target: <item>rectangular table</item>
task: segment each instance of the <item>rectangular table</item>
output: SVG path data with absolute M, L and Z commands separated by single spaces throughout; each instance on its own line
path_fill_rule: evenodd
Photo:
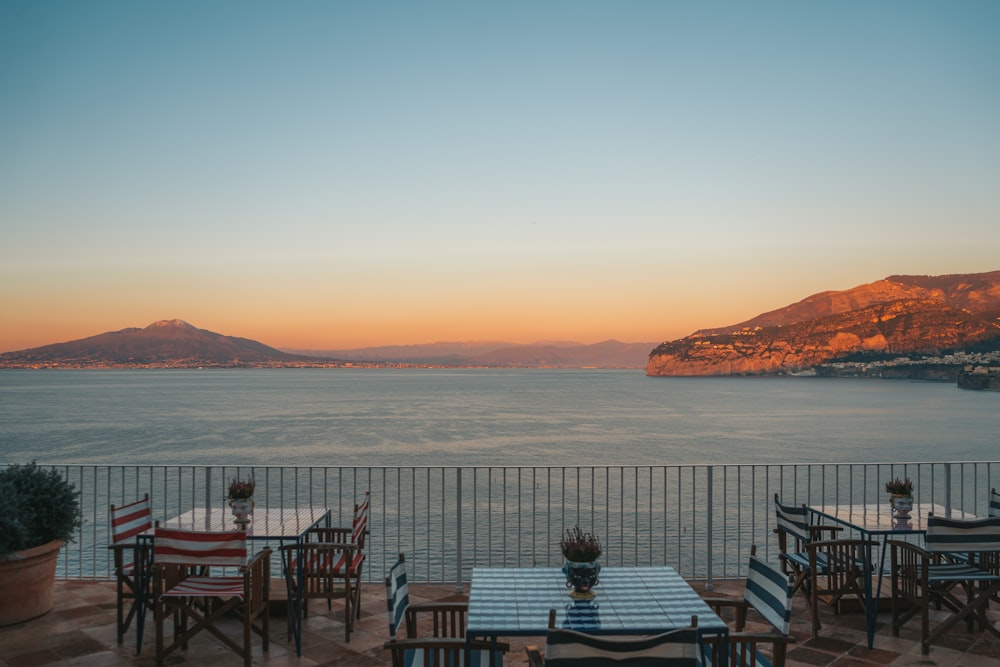
M 321 507 L 301 508 L 255 508 L 246 530 L 248 540 L 266 540 L 301 544 L 308 530 L 323 523 L 329 525 L 330 509 Z M 231 510 L 224 507 L 204 508 L 198 507 L 160 523 L 163 528 L 211 532 L 217 532 L 237 529 Z M 297 655 L 301 655 L 302 600 L 295 595 L 294 608 L 289 610 L 292 623 Z M 137 621 L 137 652 L 141 647 L 145 605 L 141 603 L 138 607 L 140 617 Z M 155 539 L 155 529 L 141 536 L 147 539 Z M 303 589 L 300 570 L 299 592 Z M 289 590 L 289 603 L 293 601 Z M 145 583 L 139 589 L 145 591 Z
M 901 537 L 926 534 L 927 518 L 930 514 L 955 518 L 975 518 L 975 515 L 934 503 L 914 503 L 908 518 L 899 518 L 892 510 L 888 502 L 876 504 L 836 505 L 826 505 L 806 506 L 817 517 L 822 518 L 856 531 L 865 539 L 882 539 L 881 553 L 879 558 L 876 587 L 872 592 L 871 577 L 865 577 L 865 606 L 868 648 L 872 647 L 887 546 L 885 539 L 889 537 Z
M 472 572 L 468 608 L 466 635 L 469 640 L 480 638 L 496 639 L 505 636 L 543 636 L 547 634 L 549 610 L 556 609 L 556 626 L 594 634 L 627 635 L 649 635 L 690 626 L 692 615 L 698 616 L 698 634 L 728 635 L 728 626 L 672 567 L 604 567 L 600 573 L 600 583 L 595 587 L 596 597 L 588 602 L 569 598 L 565 574 L 558 568 L 474 568 Z

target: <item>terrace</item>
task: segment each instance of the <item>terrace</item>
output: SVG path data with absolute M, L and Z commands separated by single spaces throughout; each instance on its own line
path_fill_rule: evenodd
M 884 480 L 903 475 L 915 480 L 917 502 L 932 502 L 984 516 L 989 489 L 1000 486 L 1000 462 L 940 463 L 481 468 L 439 467 L 263 467 L 251 469 L 258 482 L 256 502 L 271 507 L 321 506 L 331 508 L 334 525 L 349 525 L 353 503 L 370 488 L 372 507 L 362 615 L 349 644 L 343 641 L 342 608 L 312 613 L 305 625 L 302 658 L 286 640 L 283 604 L 274 603 L 270 651 L 259 664 L 389 664 L 389 654 L 381 648 L 388 636 L 383 579 L 396 554 L 404 551 L 410 564 L 411 595 L 424 599 L 461 599 L 467 592 L 472 567 L 559 566 L 558 538 L 565 526 L 580 525 L 599 533 L 606 549 L 601 561 L 608 566 L 672 564 L 697 590 L 739 596 L 751 544 L 768 560 L 777 560 L 773 500 L 775 492 L 787 503 L 885 503 Z M 79 488 L 86 521 L 78 540 L 65 548 L 60 557 L 55 608 L 50 614 L 20 626 L 0 628 L 0 666 L 153 664 L 152 635 L 147 632 L 143 654 L 134 656 L 134 645 L 116 646 L 114 631 L 114 594 L 107 554 L 107 507 L 150 493 L 156 518 L 163 520 L 198 506 L 220 506 L 228 479 L 250 474 L 251 468 L 188 466 L 73 466 L 57 466 Z M 803 598 L 796 596 L 790 665 L 862 665 L 867 664 L 994 665 L 1000 656 L 1000 642 L 983 635 L 952 634 L 945 645 L 934 645 L 929 656 L 920 656 L 918 623 L 911 621 L 897 639 L 886 626 L 887 612 L 880 613 L 873 650 L 866 647 L 863 613 L 836 614 L 824 605 L 821 638 L 812 640 Z M 236 655 L 227 654 L 210 638 L 200 637 L 173 664 L 235 664 Z M 543 639 L 514 639 L 506 664 L 526 664 L 523 646 Z M 1000 609 L 990 611 L 995 623 Z

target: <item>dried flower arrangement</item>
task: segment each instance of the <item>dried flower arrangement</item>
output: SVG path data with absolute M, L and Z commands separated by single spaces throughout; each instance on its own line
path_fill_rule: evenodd
M 573 562 L 595 562 L 602 553 L 601 541 L 592 533 L 583 531 L 577 526 L 572 529 L 567 529 L 565 534 L 560 543 L 562 553 L 566 560 Z
M 903 479 L 897 478 L 893 480 L 885 483 L 885 489 L 888 493 L 905 496 L 911 496 L 913 491 L 913 483 L 908 477 Z
M 229 483 L 227 501 L 249 500 L 253 497 L 255 489 L 255 481 L 252 475 L 249 479 L 244 481 L 237 478 L 232 479 Z

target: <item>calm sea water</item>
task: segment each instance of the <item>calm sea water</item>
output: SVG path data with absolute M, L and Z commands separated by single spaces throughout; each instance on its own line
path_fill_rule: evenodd
M 42 463 L 308 465 L 521 465 L 936 461 L 995 460 L 1000 452 L 1000 393 L 964 391 L 952 384 L 861 379 L 775 378 L 648 378 L 639 370 L 440 370 L 242 369 L 238 370 L 198 370 L 0 371 L 0 463 L 36 460 Z

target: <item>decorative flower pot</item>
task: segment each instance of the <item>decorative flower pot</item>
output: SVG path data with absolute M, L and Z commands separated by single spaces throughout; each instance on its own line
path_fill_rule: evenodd
M 244 527 L 250 523 L 250 516 L 253 512 L 254 504 L 253 498 L 242 500 L 234 500 L 229 503 L 234 517 L 234 522 L 240 526 Z
M 566 585 L 570 590 L 569 594 L 571 598 L 578 600 L 588 600 L 596 597 L 596 592 L 592 590 L 599 582 L 599 575 L 601 568 L 600 562 L 575 562 L 566 560 L 563 571 L 566 576 Z
M 908 518 L 913 506 L 913 499 L 911 495 L 891 494 L 890 499 L 892 510 L 897 518 Z
M 60 548 L 65 544 L 62 540 L 54 540 L 43 545 L 10 554 L 8 559 L 0 561 L 0 626 L 15 624 L 43 615 L 52 609 L 57 560 Z

